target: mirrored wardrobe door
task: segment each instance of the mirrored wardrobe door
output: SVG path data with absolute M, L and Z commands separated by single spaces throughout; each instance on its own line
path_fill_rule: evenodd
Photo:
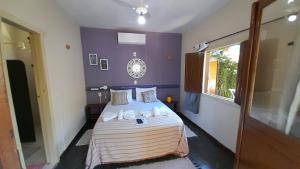
M 300 169 L 300 20 L 299 16 L 300 8 L 300 0 L 259 0 L 253 4 L 249 40 L 249 68 L 245 68 L 248 73 L 245 78 L 245 91 L 241 108 L 241 119 L 236 155 L 236 169 Z
M 260 32 L 260 41 L 258 53 L 257 65 L 253 97 L 250 116 L 292 137 L 300 139 L 300 23 L 299 14 L 300 4 L 299 0 L 278 0 L 263 9 Z

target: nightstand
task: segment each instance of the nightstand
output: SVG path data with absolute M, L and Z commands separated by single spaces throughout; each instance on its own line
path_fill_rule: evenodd
M 177 101 L 173 101 L 169 103 L 165 101 L 162 102 L 172 110 L 175 112 L 177 111 Z
M 86 116 L 86 120 L 89 121 L 97 121 L 97 120 L 101 114 L 107 103 L 103 103 L 101 104 L 90 104 L 86 105 L 85 110 Z

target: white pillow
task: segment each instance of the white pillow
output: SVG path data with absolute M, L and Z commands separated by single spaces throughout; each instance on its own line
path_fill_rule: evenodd
M 127 92 L 127 98 L 128 102 L 132 102 L 133 101 L 132 96 L 132 89 L 124 90 L 116 90 L 110 89 L 110 98 L 112 98 L 112 92 Z
M 157 99 L 157 94 L 156 89 L 158 88 L 154 87 L 151 87 L 153 88 L 136 88 L 136 100 L 140 102 L 143 102 L 142 92 L 149 91 L 150 90 L 154 90 L 154 94 Z

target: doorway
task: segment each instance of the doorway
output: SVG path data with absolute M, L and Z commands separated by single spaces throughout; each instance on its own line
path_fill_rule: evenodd
M 36 83 L 37 81 L 35 65 L 36 61 L 32 49 L 32 39 L 31 41 L 32 34 L 31 32 L 20 28 L 12 24 L 4 22 L 1 23 L 2 48 L 3 66 L 5 63 L 4 70 L 8 76 L 7 80 L 10 87 L 7 88 L 8 94 L 11 99 L 12 103 L 11 107 L 13 107 L 12 116 L 14 116 L 16 120 L 18 135 L 16 138 L 19 138 L 21 146 L 19 152 L 24 159 L 23 166 L 28 169 L 42 167 L 47 163 L 45 147 L 43 136 L 39 102 L 38 101 L 37 87 Z

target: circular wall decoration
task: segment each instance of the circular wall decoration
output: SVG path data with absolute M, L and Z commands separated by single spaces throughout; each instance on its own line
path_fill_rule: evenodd
M 134 58 L 130 60 L 127 65 L 127 71 L 130 76 L 137 79 L 140 78 L 141 78 L 145 75 L 146 71 L 146 65 L 144 61 L 138 58 Z

